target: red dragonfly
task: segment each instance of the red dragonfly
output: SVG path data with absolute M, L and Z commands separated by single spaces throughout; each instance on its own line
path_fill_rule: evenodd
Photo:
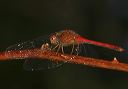
M 117 51 L 122 52 L 124 51 L 124 49 L 118 46 L 117 46 L 110 44 L 99 42 L 91 40 L 88 39 L 81 36 L 75 32 L 71 30 L 62 30 L 64 31 L 56 32 L 45 37 L 45 40 L 44 37 L 39 37 L 39 38 L 24 42 L 13 45 L 7 48 L 6 52 L 6 56 L 11 59 L 20 59 L 27 58 L 27 53 L 26 56 L 24 56 L 16 57 L 15 55 L 11 55 L 11 52 L 14 51 L 26 50 L 40 48 L 38 49 L 45 50 L 49 50 L 59 53 L 57 52 L 66 53 L 77 55 L 79 55 L 79 54 L 81 50 L 81 45 L 84 44 L 90 44 L 106 48 Z M 60 66 L 60 65 L 64 63 L 62 62 L 53 62 L 46 60 L 47 61 L 42 60 L 26 59 L 25 63 L 23 64 L 25 65 L 23 65 L 26 70 L 37 70 L 48 69 Z

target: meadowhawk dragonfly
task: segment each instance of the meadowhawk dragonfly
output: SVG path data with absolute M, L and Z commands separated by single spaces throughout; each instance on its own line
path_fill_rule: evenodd
M 24 50 L 35 49 L 37 48 L 43 50 L 49 50 L 53 51 L 57 53 L 60 52 L 58 53 L 63 53 L 64 55 L 64 53 L 68 54 L 79 55 L 81 51 L 81 47 L 83 47 L 80 45 L 86 44 L 90 44 L 106 48 L 121 52 L 125 50 L 124 49 L 118 46 L 117 46 L 110 44 L 99 42 L 87 39 L 81 36 L 75 32 L 71 30 L 62 30 L 64 31 L 56 32 L 45 37 L 41 37 L 28 41 L 16 44 L 11 46 L 6 49 L 6 53 L 5 54 L 8 58 L 13 59 L 22 59 L 27 58 L 27 53 L 26 56 L 15 57 L 17 56 L 9 54 L 13 51 L 19 51 Z M 61 65 L 66 62 L 54 62 L 47 60 L 46 61 L 42 60 L 30 59 L 26 59 L 24 65 L 23 65 L 26 70 L 37 70 L 48 69 L 57 67 Z

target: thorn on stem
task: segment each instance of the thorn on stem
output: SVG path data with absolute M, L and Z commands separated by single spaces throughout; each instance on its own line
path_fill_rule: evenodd
M 114 59 L 111 61 L 114 63 L 119 63 L 119 62 L 115 56 Z

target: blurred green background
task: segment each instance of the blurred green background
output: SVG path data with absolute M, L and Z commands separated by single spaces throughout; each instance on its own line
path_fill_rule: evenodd
M 123 47 L 127 48 L 128 20 L 128 0 L 2 0 L 0 3 L 0 47 L 1 47 L 0 51 L 4 51 L 7 47 L 16 43 L 21 42 L 35 38 L 39 36 L 44 35 L 65 29 L 65 28 L 69 28 L 90 39 L 98 41 L 110 43 L 119 45 Z M 49 70 L 41 71 L 35 71 L 33 72 L 29 71 L 25 71 L 22 66 L 24 61 L 17 60 L 15 61 L 10 61 L 0 62 L 0 89 L 128 89 L 128 73 L 110 70 L 90 67 L 86 66 L 71 64 L 66 64 L 58 68 Z M 128 58 L 127 53 L 120 53 L 110 50 L 98 47 L 93 46 L 89 46 L 87 49 L 91 48 L 92 52 L 92 56 L 96 56 L 98 58 L 105 58 L 111 59 L 116 56 L 121 62 L 128 62 Z

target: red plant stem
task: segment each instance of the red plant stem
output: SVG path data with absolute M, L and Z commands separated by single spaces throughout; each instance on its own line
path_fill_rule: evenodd
M 2 51 L 0 54 L 0 61 L 4 61 L 9 60 L 5 55 L 4 51 L 3 53 Z
M 28 51 L 28 50 L 16 51 L 14 51 L 10 52 L 9 56 L 8 57 L 4 55 L 4 51 L 3 53 L 0 53 L 0 60 L 3 61 L 7 60 L 11 60 L 11 55 L 13 59 L 20 58 L 40 58 L 43 62 L 43 59 L 47 59 L 55 62 L 62 61 L 67 61 L 68 59 L 68 63 L 72 63 L 86 65 L 94 67 L 96 67 L 110 69 L 121 71 L 128 72 L 128 64 L 118 62 L 116 59 L 111 60 L 113 61 L 108 61 L 101 59 L 97 59 L 88 57 L 84 57 L 80 56 L 72 55 L 57 53 L 52 51 L 43 51 L 39 49 L 32 49 L 34 50 L 30 50 L 29 49 L 29 53 L 28 55 L 27 53 Z M 27 54 L 27 56 L 25 55 Z

